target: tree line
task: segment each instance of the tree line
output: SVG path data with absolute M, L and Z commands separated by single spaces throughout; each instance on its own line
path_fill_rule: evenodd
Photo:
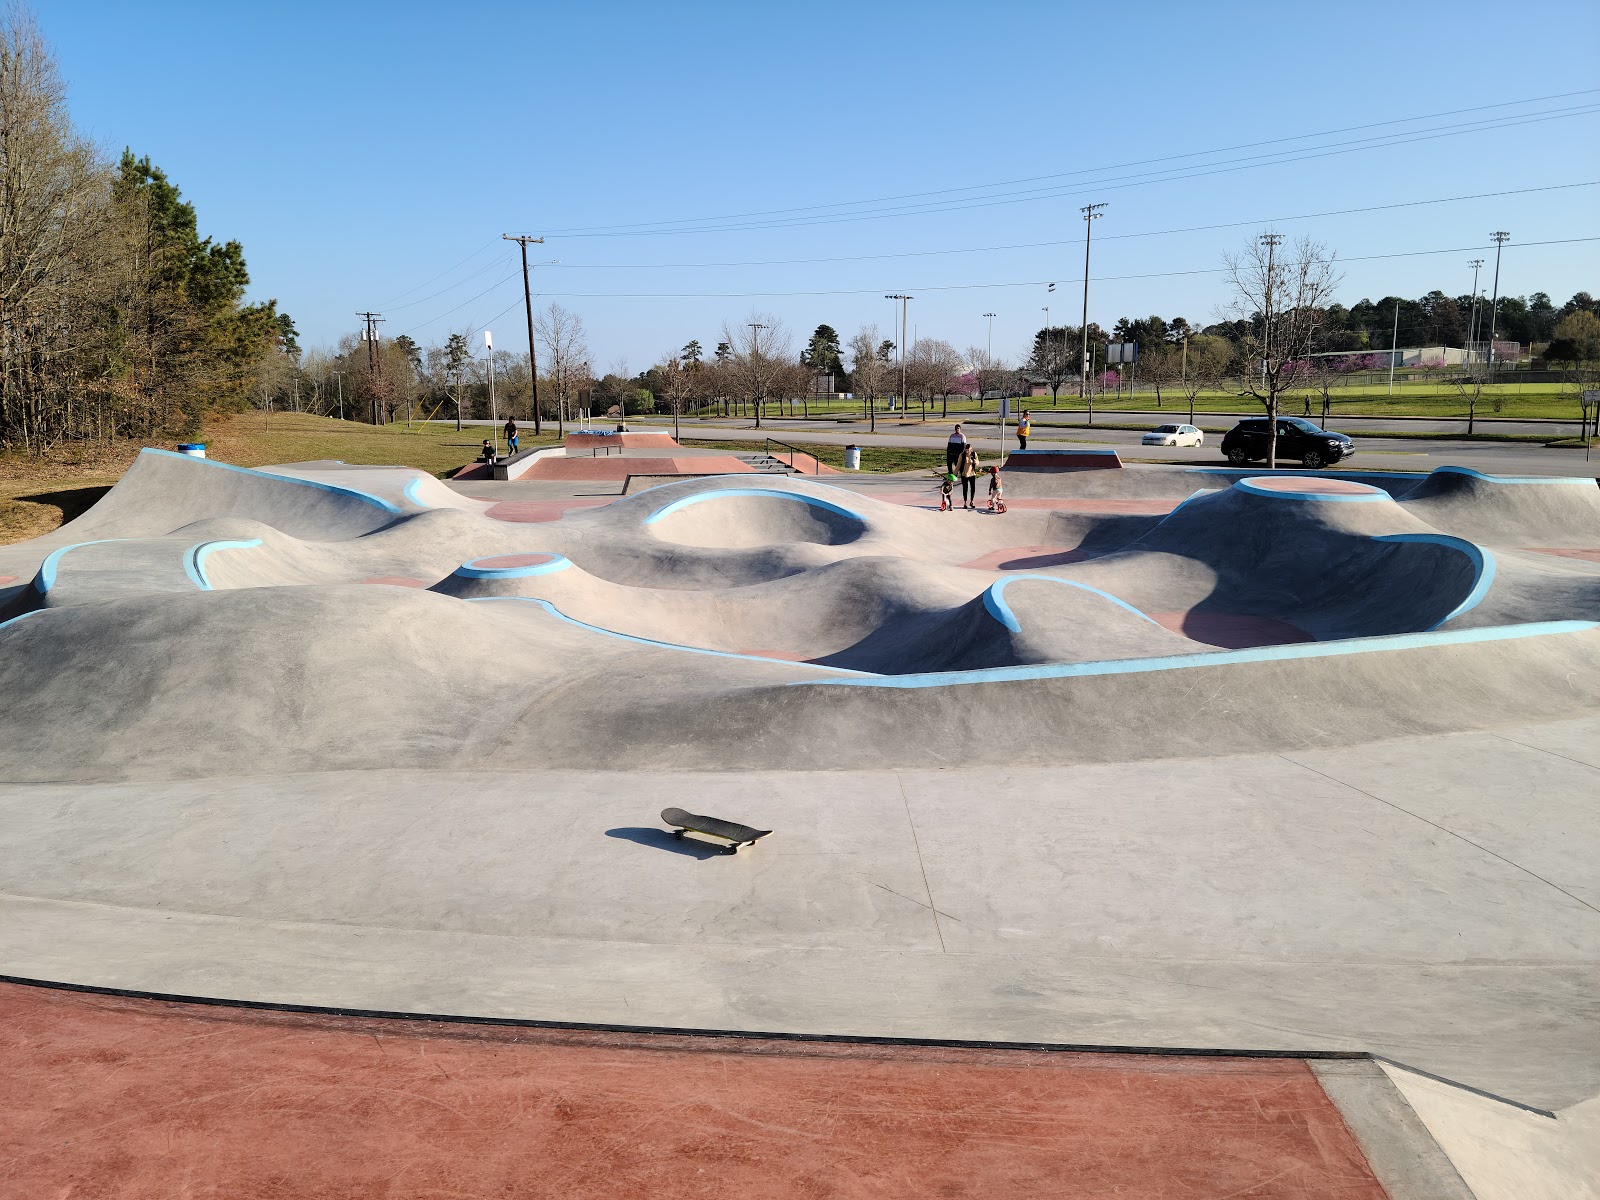
M 248 275 L 241 244 L 200 236 L 196 212 L 160 167 L 126 149 L 116 162 L 73 128 L 56 62 L 27 12 L 16 5 L 0 14 L 0 448 L 39 454 L 64 441 L 160 438 L 192 434 L 207 412 L 236 409 L 245 404 L 262 371 L 296 351 L 294 326 L 273 302 L 244 304 Z

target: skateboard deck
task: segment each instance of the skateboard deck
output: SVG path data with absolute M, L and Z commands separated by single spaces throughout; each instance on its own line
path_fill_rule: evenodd
M 752 844 L 758 839 L 768 835 L 773 831 L 756 829 L 747 825 L 706 816 L 689 813 L 681 809 L 673 807 L 662 810 L 661 818 L 666 824 L 678 827 L 672 832 L 675 838 L 681 839 L 686 832 L 693 832 L 730 842 L 728 853 L 736 853 L 741 845 Z

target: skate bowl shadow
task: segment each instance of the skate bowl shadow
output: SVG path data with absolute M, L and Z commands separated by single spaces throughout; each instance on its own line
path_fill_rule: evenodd
M 635 843 L 639 845 L 675 853 L 702 860 L 712 858 L 728 858 L 726 848 L 703 841 L 674 837 L 672 831 L 651 827 L 617 827 L 605 831 L 605 836 Z

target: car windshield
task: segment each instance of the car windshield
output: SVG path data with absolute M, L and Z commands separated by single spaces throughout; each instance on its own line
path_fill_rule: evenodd
M 1324 432 L 1321 428 L 1309 421 L 1301 418 L 1286 418 L 1283 422 L 1305 433 L 1318 434 Z
M 1176 433 L 1180 431 L 1178 426 L 1169 424 L 1157 427 L 1153 432 L 1160 433 Z

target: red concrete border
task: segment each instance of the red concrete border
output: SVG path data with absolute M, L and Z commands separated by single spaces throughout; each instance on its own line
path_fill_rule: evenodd
M 440 1200 L 445 1197 L 653 1198 L 738 1196 L 745 1200 L 803 1197 L 1156 1197 L 1175 1200 L 1246 1196 L 1307 1200 L 1381 1200 L 1385 1196 L 1340 1116 L 1303 1061 L 890 1047 L 619 1034 L 299 1015 L 109 997 L 0 983 L 0 1175 L 8 1195 L 214 1200 Z

